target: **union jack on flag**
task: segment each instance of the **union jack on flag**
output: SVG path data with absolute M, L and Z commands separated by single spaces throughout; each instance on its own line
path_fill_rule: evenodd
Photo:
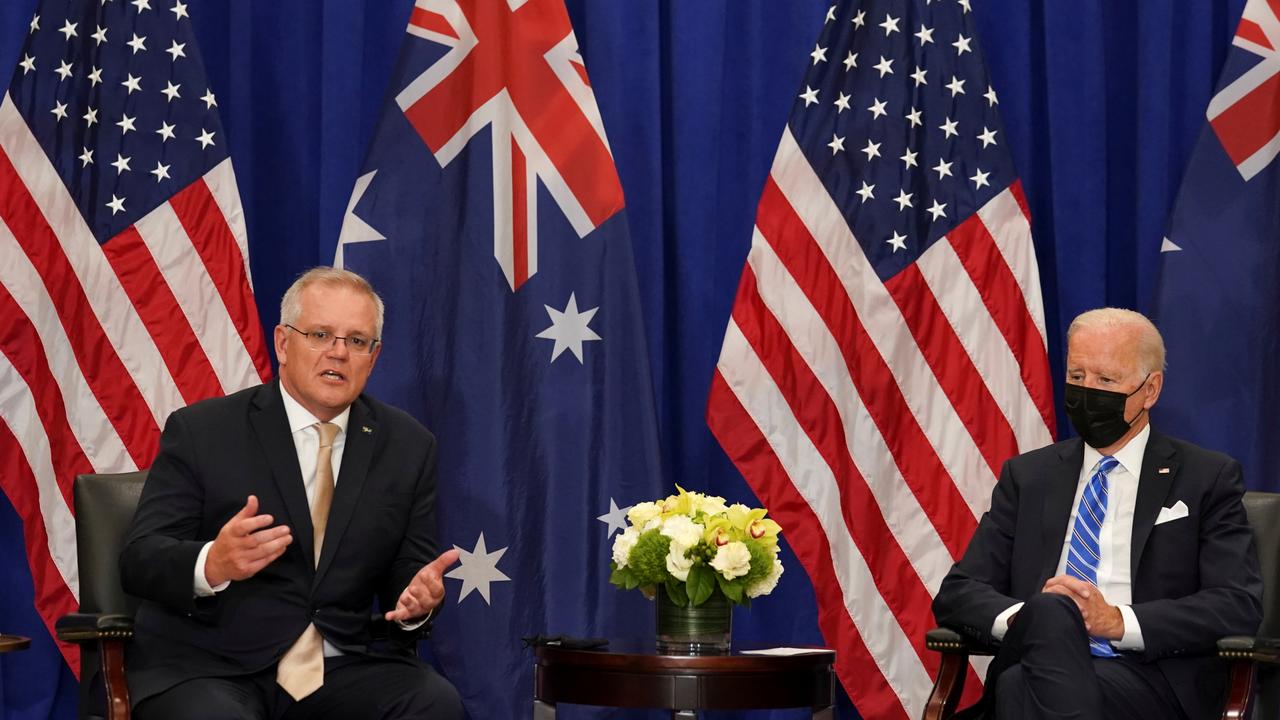
M 759 201 L 753 239 L 712 383 L 706 416 L 716 438 L 781 525 L 814 586 L 822 635 L 837 652 L 836 673 L 864 718 L 919 718 L 940 660 L 923 646 L 933 594 L 977 527 L 1004 459 L 1051 442 L 1054 417 L 1038 272 L 1025 203 L 1006 145 L 995 92 L 988 82 L 967 0 L 904 3 L 899 0 L 851 0 L 831 6 Z M 978 673 L 970 669 L 969 693 L 980 692 Z
M 407 33 L 447 46 L 448 51 L 396 94 L 396 103 L 443 167 L 452 162 L 476 134 L 488 127 L 492 153 L 493 251 L 513 292 L 538 271 L 538 181 L 542 183 L 580 238 L 585 236 L 623 207 L 623 196 L 601 119 L 562 0 L 528 0 L 524 2 L 495 2 L 491 0 L 419 0 L 413 11 Z
M 1264 0 L 1251 0 L 1246 5 L 1232 43 L 1250 56 L 1250 67 L 1219 90 L 1211 100 L 1206 115 L 1215 134 L 1245 180 L 1251 179 L 1270 163 L 1280 151 L 1280 118 L 1275 109 L 1280 102 L 1280 20 L 1277 16 L 1275 4 Z

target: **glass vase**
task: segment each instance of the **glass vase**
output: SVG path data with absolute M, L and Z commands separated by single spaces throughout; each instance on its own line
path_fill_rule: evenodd
M 665 655 L 723 655 L 729 653 L 731 637 L 732 605 L 718 589 L 702 604 L 697 606 L 679 606 L 673 603 L 664 589 L 659 588 L 656 597 L 657 653 Z

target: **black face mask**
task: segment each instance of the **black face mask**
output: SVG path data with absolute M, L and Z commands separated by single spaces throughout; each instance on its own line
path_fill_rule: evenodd
M 1141 415 L 1145 408 L 1130 422 L 1124 418 L 1126 400 L 1143 388 L 1149 378 L 1149 373 L 1138 388 L 1128 394 L 1091 388 L 1068 383 L 1064 387 L 1064 406 L 1069 419 L 1076 431 L 1087 444 L 1096 449 L 1110 446 L 1121 438 Z

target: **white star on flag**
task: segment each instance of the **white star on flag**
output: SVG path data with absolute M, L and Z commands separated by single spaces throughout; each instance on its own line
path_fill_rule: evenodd
M 563 312 L 546 305 L 544 307 L 551 319 L 552 325 L 535 336 L 539 338 L 555 340 L 550 362 L 555 361 L 566 349 L 570 350 L 581 364 L 583 360 L 583 343 L 587 341 L 597 341 L 603 339 L 587 326 L 599 308 L 592 308 L 579 312 L 576 301 L 576 295 L 572 293 Z
M 497 569 L 496 565 L 506 551 L 505 547 L 491 552 L 487 550 L 483 534 L 480 533 L 475 548 L 470 552 L 455 545 L 454 548 L 459 550 L 459 565 L 446 573 L 445 578 L 459 579 L 463 583 L 458 600 L 459 604 L 473 591 L 478 592 L 488 605 L 490 603 L 490 587 L 492 583 L 511 580 L 503 572 Z
M 630 506 L 620 508 L 612 497 L 609 499 L 610 508 L 607 513 L 597 517 L 597 520 L 607 524 L 607 531 L 606 539 L 611 538 L 615 532 L 624 532 L 626 528 L 627 518 L 626 514 Z
M 905 250 L 906 248 L 905 242 L 906 236 L 899 233 L 895 230 L 891 238 L 886 241 L 893 249 L 895 253 L 899 250 Z
M 869 199 L 874 199 L 874 186 L 864 181 L 862 181 L 862 187 L 855 193 L 861 196 L 864 203 Z

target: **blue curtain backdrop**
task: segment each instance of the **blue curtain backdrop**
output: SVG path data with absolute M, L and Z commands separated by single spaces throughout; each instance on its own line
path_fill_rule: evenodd
M 653 372 L 667 480 L 745 500 L 749 491 L 708 433 L 703 418 L 707 390 L 746 251 L 758 195 L 828 4 L 825 0 L 568 0 L 626 193 Z M 1157 277 L 1158 249 L 1169 210 L 1244 0 L 1145 0 L 1139 3 L 972 0 L 1012 151 L 1032 209 L 1055 380 L 1060 385 L 1064 326 L 1076 312 L 1104 304 L 1148 309 Z M 271 326 L 282 291 L 300 270 L 331 260 L 346 202 L 378 114 L 412 2 L 408 0 L 190 0 L 189 6 L 231 148 L 248 221 L 252 270 L 262 318 Z M 0 498 L 0 629 L 34 637 L 32 651 L 0 658 L 0 720 L 74 716 L 74 683 L 31 607 L 32 592 L 16 514 Z M 763 601 L 738 618 L 738 637 L 819 643 L 811 588 L 791 556 L 780 602 Z M 6 0 L 0 4 L 0 86 L 6 85 L 25 36 L 36 0 Z

